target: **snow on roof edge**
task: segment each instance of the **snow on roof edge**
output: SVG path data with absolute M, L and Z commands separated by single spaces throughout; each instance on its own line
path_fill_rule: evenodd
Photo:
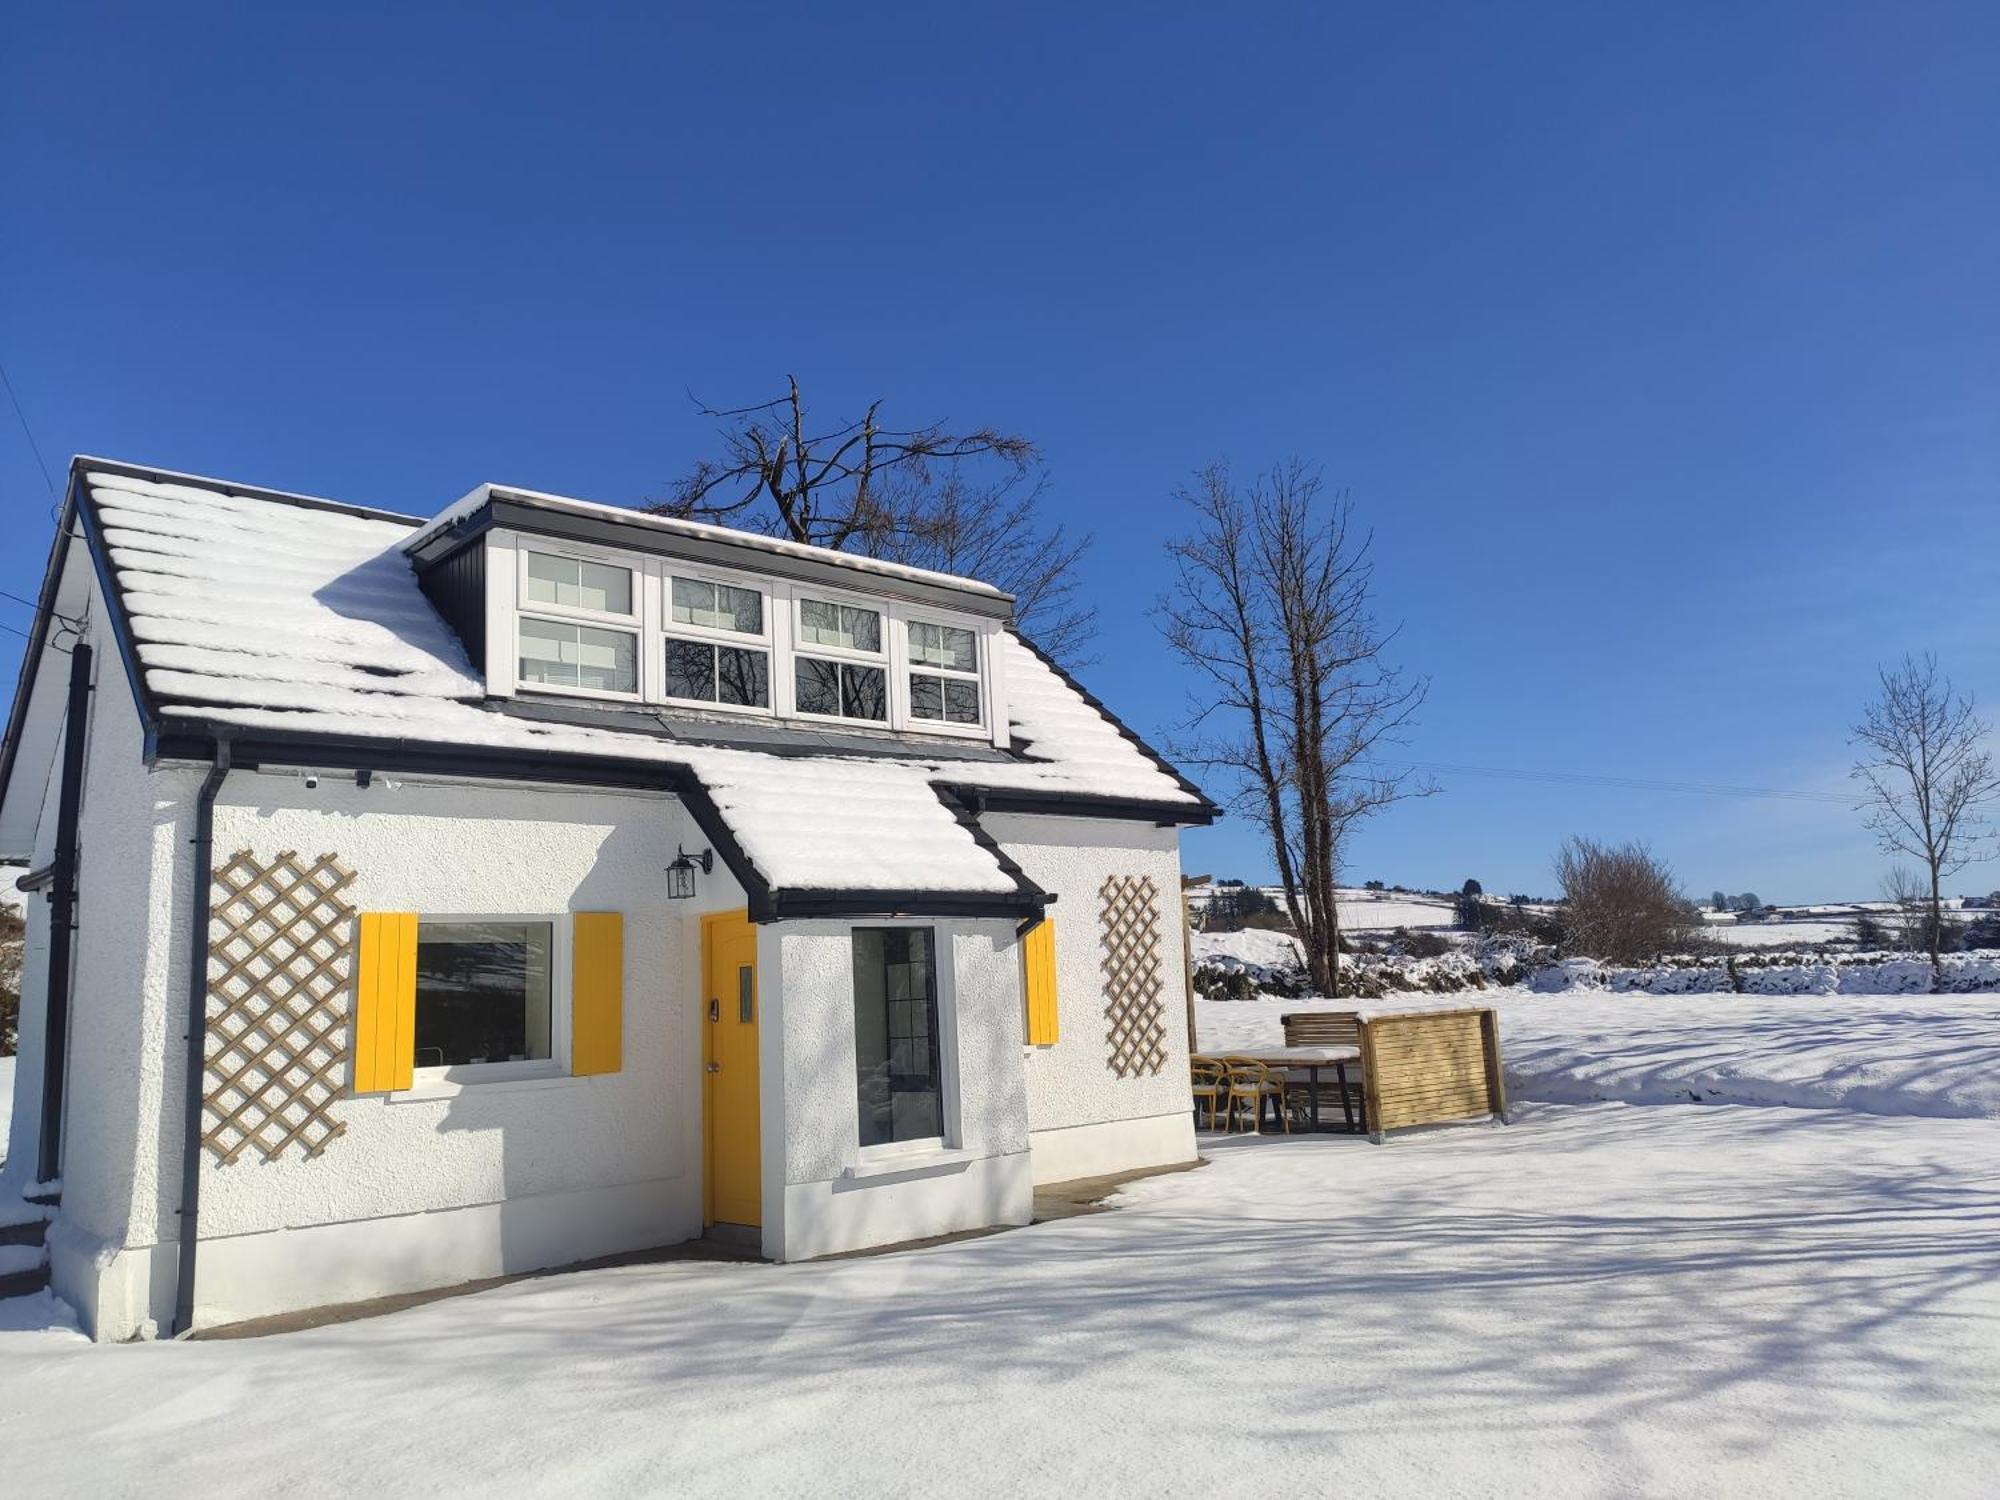
M 406 550 L 416 548 L 458 520 L 477 511 L 495 496 L 522 501 L 541 508 L 609 519 L 635 527 L 825 563 L 855 571 L 931 584 L 1012 603 L 1015 596 L 981 580 L 821 547 L 716 524 L 659 515 L 625 506 L 579 499 L 490 481 L 480 484 L 425 523 L 405 544 Z

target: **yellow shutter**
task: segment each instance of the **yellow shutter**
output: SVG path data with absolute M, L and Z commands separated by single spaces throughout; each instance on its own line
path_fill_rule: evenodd
M 354 1093 L 363 1095 L 411 1087 L 414 1047 L 414 1005 L 418 916 L 414 913 L 360 913 L 354 1008 Z
M 572 1072 L 577 1075 L 616 1073 L 622 1066 L 622 1004 L 623 936 L 622 913 L 575 913 L 573 923 L 572 962 Z
M 1054 1045 L 1059 1039 L 1054 930 L 1053 918 L 1045 918 L 1021 940 L 1026 1008 L 1026 1039 L 1029 1045 Z

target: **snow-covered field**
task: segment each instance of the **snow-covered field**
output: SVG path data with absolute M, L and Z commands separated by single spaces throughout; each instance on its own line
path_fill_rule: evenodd
M 1433 897 L 1408 893 L 1371 891 L 1360 888 L 1339 888 L 1335 894 L 1342 929 L 1355 932 L 1387 931 L 1399 927 L 1449 927 L 1456 921 L 1453 901 L 1447 897 Z M 1199 908 L 1210 888 L 1197 888 L 1189 893 L 1192 903 Z M 1260 888 L 1282 906 L 1282 895 L 1278 887 Z
M 2000 1119 L 2000 994 L 1875 996 L 1697 994 L 1670 996 L 1594 991 L 1547 994 L 1504 988 L 1439 997 L 1405 995 L 1365 1003 L 1370 1010 L 1464 1003 L 1492 1004 L 1499 1012 L 1510 1097 L 1555 1102 L 1623 1101 L 1633 1103 L 1722 1102 L 1849 1109 L 1889 1115 Z M 1197 1001 L 1197 1026 L 1203 1045 L 1211 1051 L 1282 1042 L 1282 1014 L 1343 1007 L 1337 1001 L 1261 999 L 1241 1002 Z
M 545 1278 L 378 1319 L 261 1340 L 94 1348 L 58 1332 L 0 1334 L 0 1441 L 8 1487 L 22 1492 L 267 1494 L 275 1473 L 299 1493 L 803 1495 L 1237 1493 L 1246 1482 L 1396 1496 L 1635 1495 L 1990 1496 L 2000 1458 L 2000 1123 L 1917 1115 L 1996 1113 L 1993 998 L 1498 995 L 1519 1096 L 1653 1098 L 1756 1090 L 1821 1109 L 1749 1104 L 1521 1103 L 1514 1121 L 1413 1132 L 1378 1148 L 1354 1137 L 1205 1139 L 1209 1166 L 1129 1186 L 1116 1212 L 879 1258 L 778 1267 L 678 1263 Z M 1274 1040 L 1282 1001 L 1201 1004 L 1205 1042 Z

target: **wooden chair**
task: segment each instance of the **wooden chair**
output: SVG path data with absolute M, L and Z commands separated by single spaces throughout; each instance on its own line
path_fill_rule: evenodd
M 1226 1128 L 1233 1130 L 1239 1109 L 1247 1107 L 1253 1130 L 1261 1132 L 1264 1106 L 1267 1101 L 1272 1105 L 1286 1133 L 1290 1134 L 1291 1124 L 1287 1101 L 1287 1086 L 1283 1076 L 1256 1059 L 1242 1056 L 1227 1056 L 1221 1059 L 1227 1070 L 1228 1096 Z
M 1208 1130 L 1217 1129 L 1229 1091 L 1229 1079 L 1227 1066 L 1218 1059 L 1201 1055 L 1195 1055 L 1190 1057 L 1192 1082 L 1192 1096 L 1197 1105 L 1206 1108 Z

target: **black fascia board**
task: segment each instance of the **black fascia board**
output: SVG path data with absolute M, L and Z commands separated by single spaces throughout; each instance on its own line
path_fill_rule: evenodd
M 1116 821 L 1151 823 L 1161 827 L 1204 826 L 1214 823 L 1218 810 L 1204 799 L 1197 804 L 1102 796 L 1085 793 L 991 788 L 972 783 L 951 783 L 948 789 L 963 799 L 975 813 L 1007 813 L 1092 818 Z
M 980 824 L 973 809 L 961 794 L 948 786 L 932 786 L 939 800 L 980 847 L 991 856 L 1002 871 L 1014 883 L 1017 893 L 1037 907 L 1048 905 L 1054 898 L 1029 878 L 1021 867 L 1012 859 Z
M 757 547 L 754 543 L 679 535 L 610 517 L 542 506 L 500 493 L 411 548 L 410 555 L 418 568 L 428 567 L 496 526 L 527 534 L 566 539 L 820 585 L 853 593 L 880 594 L 959 613 L 1006 621 L 1013 617 L 1011 599 Z
M 1036 898 L 1019 891 L 1008 893 L 933 891 L 832 891 L 786 890 L 775 892 L 770 913 L 762 918 L 752 915 L 755 921 L 781 921 L 817 918 L 923 916 L 1016 919 L 1031 915 L 1039 916 L 1051 897 Z

